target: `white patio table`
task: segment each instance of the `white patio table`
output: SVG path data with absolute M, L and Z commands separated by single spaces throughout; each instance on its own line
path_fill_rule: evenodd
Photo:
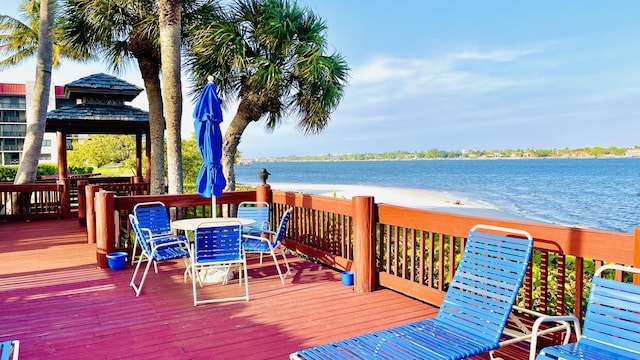
M 211 226 L 224 226 L 241 224 L 243 226 L 251 225 L 256 223 L 255 219 L 244 218 L 224 217 L 219 218 L 193 218 L 177 220 L 172 221 L 170 225 L 172 229 L 177 230 L 191 231 L 195 231 L 200 224 L 205 223 Z M 190 241 L 194 241 L 191 238 Z

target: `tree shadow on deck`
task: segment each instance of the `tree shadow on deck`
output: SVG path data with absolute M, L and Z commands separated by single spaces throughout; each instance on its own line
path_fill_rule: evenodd
M 21 340 L 21 355 L 26 358 L 103 359 L 230 359 L 243 358 L 250 359 L 287 358 L 289 354 L 299 349 L 333 341 L 432 316 L 435 308 L 387 290 L 360 295 L 340 282 L 340 272 L 289 255 L 292 272 L 282 286 L 271 258 L 265 257 L 263 264 L 259 264 L 258 257 L 249 257 L 249 283 L 250 301 L 230 302 L 193 306 L 191 282 L 183 283 L 184 263 L 180 260 L 160 263 L 158 275 L 150 271 L 140 297 L 136 297 L 129 284 L 134 268 L 128 264 L 122 272 L 96 268 L 95 245 L 87 245 L 84 230 L 76 221 L 59 220 L 0 225 L 0 338 L 13 338 Z M 207 289 L 213 296 L 222 296 L 226 287 L 213 285 Z M 237 283 L 226 285 L 231 290 Z
M 256 297 L 249 302 L 238 302 L 193 306 L 190 282 L 183 283 L 184 264 L 177 263 L 160 265 L 160 274 L 150 273 L 141 296 L 136 298 L 129 284 L 133 267 L 117 272 L 85 265 L 53 270 L 2 274 L 0 319 L 0 338 L 15 338 L 21 340 L 21 355 L 27 358 L 86 358 L 89 352 L 93 358 L 115 359 L 120 358 L 236 358 L 240 356 L 247 358 L 267 358 L 276 353 L 281 357 L 298 348 L 300 342 L 284 333 L 269 310 L 278 307 L 260 294 L 262 287 L 268 294 L 270 285 L 260 284 L 261 280 L 249 281 Z M 277 277 L 268 280 L 282 287 Z M 219 290 L 221 286 L 211 286 L 211 291 Z M 248 338 L 252 345 L 247 349 Z

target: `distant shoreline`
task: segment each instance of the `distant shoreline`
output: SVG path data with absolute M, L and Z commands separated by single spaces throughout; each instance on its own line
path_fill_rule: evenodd
M 279 162 L 361 162 L 384 161 L 489 161 L 512 160 L 589 160 L 600 159 L 604 160 L 617 159 L 640 159 L 640 156 L 608 156 L 606 157 L 524 157 L 515 157 L 511 158 L 501 157 L 465 158 L 411 158 L 407 159 L 403 158 L 393 159 L 298 159 L 276 158 L 264 158 L 248 160 L 249 164 L 236 164 L 236 166 L 246 166 L 256 162 L 262 163 Z
M 373 196 L 376 203 L 384 203 L 418 209 L 435 211 L 465 215 L 522 221 L 537 222 L 534 220 L 514 215 L 472 199 L 461 199 L 444 192 L 427 190 L 365 185 L 319 184 L 293 183 L 270 183 L 272 190 L 290 191 L 320 195 L 345 199 L 350 199 L 355 196 Z
M 448 151 L 436 149 L 413 151 L 391 151 L 379 153 L 356 153 L 309 155 L 294 155 L 271 157 L 253 158 L 253 161 L 267 162 L 274 161 L 366 161 L 419 160 L 477 160 L 510 159 L 575 159 L 640 158 L 640 146 L 636 145 L 632 147 L 617 147 L 611 146 L 606 148 L 598 146 L 571 149 L 567 148 L 561 149 L 535 149 L 531 148 L 525 149 L 453 150 Z M 243 161 L 252 161 L 248 158 Z

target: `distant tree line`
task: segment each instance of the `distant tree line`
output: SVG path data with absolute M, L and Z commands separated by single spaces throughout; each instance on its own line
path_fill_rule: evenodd
M 436 149 L 410 152 L 406 151 L 396 151 L 380 153 L 362 153 L 340 154 L 311 155 L 299 156 L 295 155 L 277 158 L 272 158 L 268 160 L 297 161 L 334 161 L 371 160 L 409 160 L 432 159 L 478 159 L 501 158 L 593 158 L 630 156 L 630 149 L 636 149 L 640 154 L 640 147 L 636 146 L 634 148 L 602 147 L 589 147 L 573 149 L 513 149 L 491 150 L 458 150 L 448 151 Z

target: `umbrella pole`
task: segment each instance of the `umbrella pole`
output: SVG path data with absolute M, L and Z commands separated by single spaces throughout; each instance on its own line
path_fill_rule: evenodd
M 216 196 L 212 196 L 211 199 L 212 204 L 211 209 L 211 217 L 215 219 L 217 216 L 216 198 Z

